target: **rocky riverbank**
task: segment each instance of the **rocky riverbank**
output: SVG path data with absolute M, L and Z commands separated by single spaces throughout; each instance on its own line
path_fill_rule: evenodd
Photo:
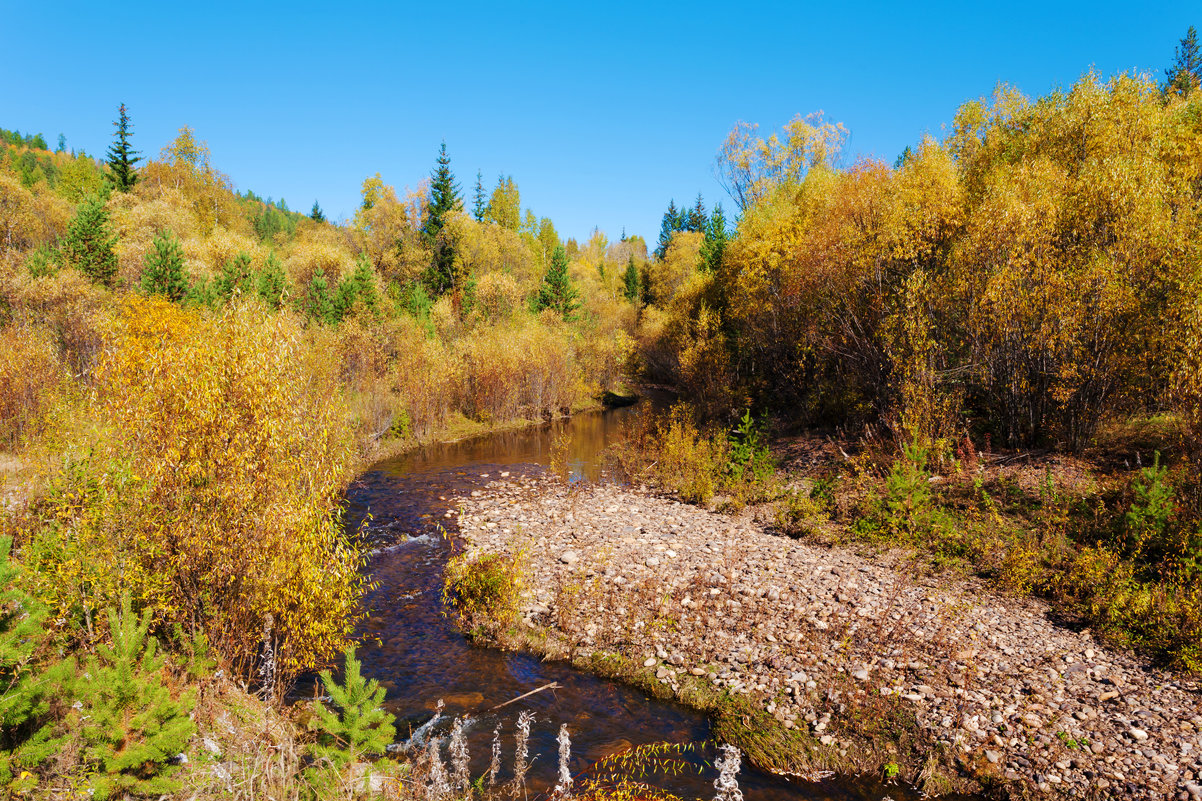
M 1100 645 L 1088 635 L 1056 625 L 1041 602 L 999 596 L 971 579 L 916 575 L 894 555 L 861 555 L 850 549 L 817 547 L 769 533 L 748 517 L 731 517 L 625 488 L 589 485 L 569 487 L 545 477 L 495 481 L 462 501 L 458 527 L 470 550 L 525 553 L 530 575 L 522 625 L 528 636 L 504 635 L 510 641 L 607 668 L 692 703 L 738 709 L 748 740 L 765 744 L 757 757 L 769 767 L 803 774 L 825 768 L 895 771 L 926 790 L 953 789 L 965 778 L 1000 793 L 1115 798 L 1202 799 L 1202 701 L 1197 684 Z

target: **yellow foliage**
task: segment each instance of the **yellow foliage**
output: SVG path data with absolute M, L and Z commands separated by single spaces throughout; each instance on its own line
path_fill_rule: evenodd
M 285 674 L 317 665 L 344 646 L 353 631 L 362 586 L 360 550 L 341 530 L 337 501 L 351 470 L 354 451 L 335 376 L 322 356 L 305 348 L 301 327 L 286 314 L 264 318 L 256 307 L 235 305 L 217 319 L 194 315 L 160 299 L 128 299 L 99 367 L 94 412 L 106 436 L 66 481 L 55 512 L 61 523 L 42 532 L 43 575 L 56 577 L 43 591 L 59 616 L 71 618 L 114 602 L 125 589 L 151 608 L 161 622 L 203 631 L 234 668 L 246 674 L 254 668 L 267 625 L 278 669 Z
M 68 382 L 68 376 L 52 337 L 44 328 L 24 325 L 9 325 L 0 328 L 0 449 L 16 450 L 27 436 L 36 436 L 44 422 L 42 416 L 55 394 Z

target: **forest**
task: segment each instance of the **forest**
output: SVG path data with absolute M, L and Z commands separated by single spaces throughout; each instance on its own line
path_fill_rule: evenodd
M 661 490 L 698 503 L 773 504 L 783 533 L 798 537 L 838 536 L 922 552 L 941 567 L 986 576 L 1008 592 L 1045 597 L 1109 637 L 1188 675 L 1202 668 L 1202 66 L 1192 29 L 1165 76 L 1085 74 L 1069 88 L 1032 98 L 1007 85 L 956 108 L 949 134 L 917 141 L 893 163 L 845 155 L 846 128 L 819 115 L 798 116 L 776 133 L 738 122 L 718 151 L 717 166 L 733 207 L 670 204 L 654 250 L 639 235 L 562 241 L 551 219 L 524 207 L 514 176 L 462 186 L 443 142 L 428 177 L 409 190 L 367 176 L 352 220 L 329 221 L 316 201 L 308 214 L 243 190 L 211 163 L 207 143 L 188 126 L 154 157 L 139 153 L 132 109 L 118 108 L 110 150 L 102 159 L 19 131 L 0 130 L 0 629 L 0 780 L 11 794 L 38 797 L 224 797 L 198 784 L 185 758 L 198 727 L 226 715 L 289 732 L 293 762 L 257 766 L 246 797 L 351 797 L 348 767 L 382 754 L 392 726 L 376 716 L 377 687 L 361 680 L 352 650 L 370 583 L 363 537 L 342 525 L 344 490 L 365 465 L 420 444 L 561 418 L 649 384 L 670 388 L 681 402 L 633 430 L 625 467 Z M 768 435 L 836 440 L 847 458 L 797 487 L 773 471 Z M 324 675 L 340 714 L 321 708 L 303 731 L 278 702 L 296 676 L 345 664 L 345 687 Z M 990 458 L 1037 458 L 1035 489 L 1008 486 L 976 469 Z M 1088 475 L 1074 484 L 1056 471 L 1068 463 Z

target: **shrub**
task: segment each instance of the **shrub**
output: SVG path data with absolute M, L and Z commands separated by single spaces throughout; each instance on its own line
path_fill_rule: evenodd
M 59 480 L 32 547 L 47 581 L 42 585 L 57 614 L 85 627 L 89 610 L 112 604 L 127 590 L 165 624 L 180 623 L 190 635 L 200 630 L 237 672 L 252 674 L 259 658 L 264 620 L 272 620 L 270 639 L 280 677 L 321 662 L 346 644 L 359 612 L 361 550 L 343 531 L 337 506 L 356 452 L 334 372 L 322 355 L 305 349 L 302 329 L 290 315 L 262 316 L 255 308 L 237 303 L 219 318 L 200 317 L 160 299 L 129 298 L 100 369 L 93 411 L 101 437 Z
M 68 385 L 67 372 L 52 338 L 45 329 L 22 325 L 11 325 L 0 328 L 0 449 L 16 450 L 27 437 L 38 434 L 44 423 L 44 415 L 57 394 Z
M 525 587 L 526 572 L 524 552 L 520 550 L 510 555 L 492 554 L 459 554 L 449 561 L 444 573 L 443 600 L 460 627 L 466 631 L 476 629 L 497 630 L 511 625 L 517 617 L 521 593 Z

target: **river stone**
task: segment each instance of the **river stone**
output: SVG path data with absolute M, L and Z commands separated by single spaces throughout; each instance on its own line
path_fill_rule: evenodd
M 643 663 L 643 667 L 651 667 L 655 666 L 657 662 L 656 658 L 652 657 L 648 657 Z
M 573 564 L 580 560 L 579 553 L 569 550 L 563 552 L 559 557 L 560 561 L 565 564 Z

